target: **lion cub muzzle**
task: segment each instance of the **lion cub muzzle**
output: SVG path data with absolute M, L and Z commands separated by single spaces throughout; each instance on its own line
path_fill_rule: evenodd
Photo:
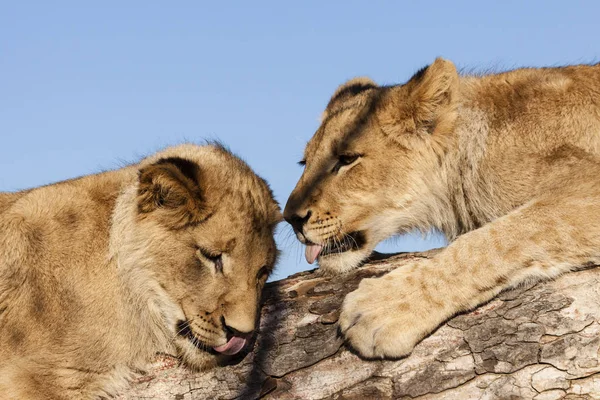
M 189 321 L 179 321 L 177 327 L 179 334 L 187 339 L 195 346 L 200 349 L 214 354 L 233 355 L 240 353 L 247 345 L 254 334 L 254 330 L 247 332 L 242 332 L 235 329 L 224 324 L 219 336 L 224 336 L 225 344 L 214 346 L 209 345 L 206 340 L 193 330 L 194 323 Z
M 341 219 L 331 216 L 331 213 L 327 212 L 321 217 L 310 210 L 306 211 L 303 215 L 292 212 L 293 208 L 288 204 L 285 209 L 284 216 L 285 220 L 291 225 L 299 241 L 305 244 L 305 257 L 308 263 L 311 264 L 321 257 L 339 254 L 363 248 L 366 242 L 366 236 L 364 232 L 360 231 L 345 233 L 343 231 Z

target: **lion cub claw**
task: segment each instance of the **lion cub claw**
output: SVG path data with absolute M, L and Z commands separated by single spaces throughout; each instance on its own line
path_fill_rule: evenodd
M 432 288 L 426 282 L 414 277 L 405 267 L 379 278 L 363 279 L 357 290 L 348 294 L 343 303 L 339 324 L 341 333 L 352 348 L 365 358 L 398 358 L 410 354 L 417 343 L 447 318 L 449 307 L 433 297 Z

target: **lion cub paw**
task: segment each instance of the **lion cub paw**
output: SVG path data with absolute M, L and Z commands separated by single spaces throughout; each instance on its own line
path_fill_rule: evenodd
M 339 324 L 341 332 L 351 347 L 367 358 L 396 358 L 408 355 L 419 341 L 436 328 L 448 315 L 448 307 L 433 296 L 441 296 L 440 292 L 435 292 L 426 283 L 410 277 L 408 273 L 401 271 L 395 271 L 383 277 L 362 280 L 357 290 L 348 294 L 343 303 Z

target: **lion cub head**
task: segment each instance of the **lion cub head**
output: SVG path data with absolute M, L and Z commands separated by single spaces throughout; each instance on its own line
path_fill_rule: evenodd
M 324 112 L 321 125 L 306 147 L 302 164 L 306 168 L 285 206 L 284 217 L 293 227 L 299 240 L 306 245 L 306 257 L 309 264 L 317 260 L 322 268 L 334 271 L 344 271 L 355 267 L 370 255 L 376 244 L 392 235 L 430 226 L 430 213 L 436 212 L 427 206 L 426 199 L 435 196 L 435 185 L 446 142 L 453 139 L 451 133 L 456 117 L 456 100 L 458 88 L 458 76 L 453 63 L 438 58 L 432 65 L 420 71 L 404 85 L 381 87 L 366 78 L 353 79 L 337 89 Z
M 154 307 L 157 317 L 166 320 L 173 342 L 187 363 L 198 368 L 204 368 L 213 364 L 217 354 L 234 355 L 245 347 L 255 328 L 261 291 L 275 264 L 277 253 L 273 232 L 281 217 L 280 211 L 266 182 L 254 174 L 245 163 L 220 146 L 215 145 L 203 147 L 184 145 L 169 149 L 143 161 L 139 166 L 138 183 L 125 202 L 134 216 L 129 230 L 120 234 L 123 238 L 115 246 L 119 247 L 120 265 L 131 284 L 137 285 L 142 296 L 148 296 L 148 306 Z

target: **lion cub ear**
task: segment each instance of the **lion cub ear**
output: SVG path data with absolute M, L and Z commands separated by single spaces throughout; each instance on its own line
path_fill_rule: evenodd
M 139 172 L 139 185 L 137 198 L 139 215 L 155 216 L 162 223 L 174 229 L 180 229 L 192 224 L 197 224 L 207 218 L 210 213 L 207 208 L 200 184 L 201 174 L 200 167 L 194 162 L 179 157 L 172 157 L 159 160 L 155 163 L 143 168 Z
M 459 77 L 456 68 L 452 62 L 438 57 L 433 64 L 420 70 L 404 85 L 391 88 L 388 100 L 385 104 L 385 108 L 380 118 L 384 132 L 393 135 L 408 133 L 445 133 L 452 129 L 456 118 L 456 100 L 458 96 Z

